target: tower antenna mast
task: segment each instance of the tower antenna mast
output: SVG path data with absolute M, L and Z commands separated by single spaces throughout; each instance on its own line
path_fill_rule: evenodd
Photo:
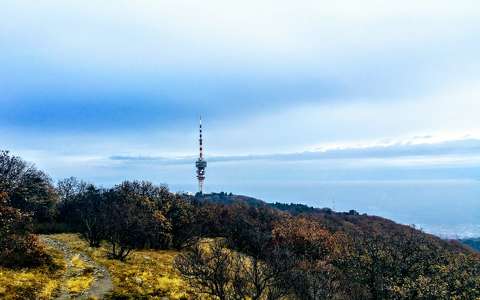
M 202 125 L 202 120 L 200 116 L 199 123 L 199 157 L 196 162 L 196 173 L 198 181 L 198 188 L 200 193 L 203 193 L 203 188 L 205 177 L 205 170 L 207 166 L 207 163 L 205 159 L 204 161 L 203 150 L 203 146 Z

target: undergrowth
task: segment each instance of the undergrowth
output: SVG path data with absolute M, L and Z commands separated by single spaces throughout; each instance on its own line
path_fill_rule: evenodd
M 61 278 L 65 270 L 65 261 L 62 253 L 52 248 L 47 247 L 46 250 L 52 258 L 52 264 L 33 268 L 13 269 L 2 267 L 0 267 L 0 299 L 15 300 L 19 299 L 20 300 L 38 299 L 42 300 L 51 299 L 57 294 L 61 284 Z
M 109 298 L 116 299 L 160 299 L 164 298 L 173 299 L 187 299 L 198 298 L 192 291 L 186 282 L 182 280 L 173 268 L 173 259 L 178 253 L 177 251 L 167 250 L 139 250 L 135 251 L 123 262 L 107 258 L 107 250 L 108 245 L 103 245 L 98 248 L 93 248 L 89 247 L 87 242 L 83 240 L 77 234 L 58 234 L 50 236 L 65 243 L 74 250 L 81 251 L 92 257 L 93 260 L 107 268 L 111 275 L 114 289 Z

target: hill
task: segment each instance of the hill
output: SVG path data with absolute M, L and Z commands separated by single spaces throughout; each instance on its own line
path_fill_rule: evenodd
M 361 231 L 365 233 L 381 232 L 384 234 L 393 234 L 407 230 L 412 230 L 427 238 L 435 241 L 444 247 L 462 252 L 467 252 L 471 251 L 469 247 L 478 250 L 480 249 L 480 239 L 468 239 L 460 240 L 460 243 L 454 240 L 444 240 L 436 236 L 425 233 L 410 226 L 399 224 L 391 220 L 377 216 L 373 216 L 365 214 L 361 214 L 354 210 L 350 210 L 347 212 L 336 212 L 329 208 L 319 208 L 297 203 L 269 203 L 253 197 L 242 195 L 238 195 L 230 193 L 221 192 L 219 193 L 197 194 L 192 199 L 203 202 L 227 205 L 243 205 L 258 207 L 267 207 L 290 214 L 294 216 L 306 216 L 313 217 L 321 221 L 323 226 L 333 230 L 352 231 L 350 232 Z M 464 244 L 470 247 L 462 246 Z
M 219 193 L 192 196 L 172 193 L 166 187 L 143 181 L 126 181 L 106 189 L 71 177 L 54 184 L 45 173 L 6 152 L 0 154 L 0 280 L 0 296 L 9 299 L 27 299 L 48 298 L 54 295 L 82 293 L 124 299 L 196 298 L 217 299 L 459 299 L 480 299 L 480 259 L 478 253 L 458 242 L 445 240 L 384 218 L 354 212 L 335 212 L 327 208 L 314 208 L 299 204 L 267 203 L 251 197 Z M 70 235 L 43 236 L 39 241 L 38 232 L 49 233 L 74 233 Z M 64 252 L 63 258 L 50 247 Z M 82 252 L 75 256 L 67 248 Z M 36 281 L 35 274 L 47 274 Z
M 480 238 L 467 238 L 469 239 L 465 239 L 459 240 L 466 245 L 467 245 L 473 249 L 480 251 Z

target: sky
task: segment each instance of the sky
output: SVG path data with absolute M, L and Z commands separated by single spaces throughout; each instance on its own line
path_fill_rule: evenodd
M 180 189 L 189 189 L 193 179 L 193 162 L 197 153 L 198 116 L 203 116 L 208 181 L 226 189 L 235 189 L 233 182 L 304 180 L 480 180 L 480 17 L 480 5 L 477 0 L 335 1 L 194 1 L 158 1 L 2 0 L 0 14 L 0 148 L 7 149 L 44 169 L 55 180 L 74 175 L 106 186 L 133 178 L 169 183 Z

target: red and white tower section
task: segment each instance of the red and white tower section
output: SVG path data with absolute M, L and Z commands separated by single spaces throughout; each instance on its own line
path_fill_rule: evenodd
M 207 163 L 203 156 L 203 147 L 202 126 L 202 121 L 200 117 L 199 128 L 199 157 L 197 161 L 196 162 L 196 173 L 198 181 L 199 188 L 199 192 L 203 194 L 203 188 L 205 177 L 205 170 L 207 166 Z

